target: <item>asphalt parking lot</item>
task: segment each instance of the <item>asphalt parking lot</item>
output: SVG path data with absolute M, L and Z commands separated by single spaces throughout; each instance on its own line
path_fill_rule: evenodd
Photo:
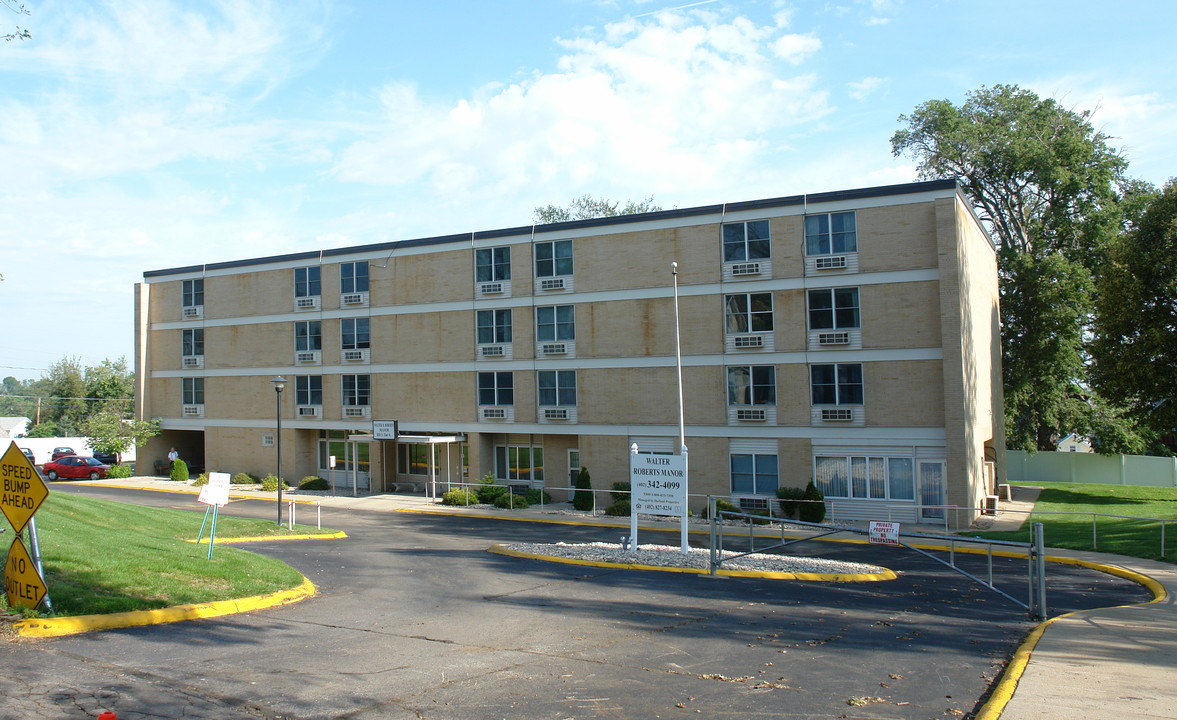
M 667 717 L 924 718 L 968 717 L 1032 623 L 1014 603 L 910 551 L 839 543 L 804 543 L 794 551 L 881 564 L 900 573 L 897 581 L 841 584 L 688 575 L 555 564 L 486 553 L 493 542 L 617 540 L 613 528 L 495 521 L 480 518 L 323 510 L 323 524 L 348 531 L 348 540 L 258 543 L 248 549 L 281 558 L 304 573 L 319 589 L 316 597 L 296 605 L 219 619 L 106 632 L 53 640 L 0 643 L 0 718 L 81 718 L 112 709 L 120 718 L 663 718 Z M 1150 594 L 1134 583 L 1079 567 L 1050 565 L 1047 600 L 1052 613 L 1147 600 Z M 190 496 L 68 486 L 69 490 L 154 505 L 197 508 Z M 999 584 L 1014 596 L 1025 593 L 1024 561 L 998 561 Z M 273 502 L 231 502 L 225 512 L 271 517 Z M 677 535 L 657 539 L 674 544 Z

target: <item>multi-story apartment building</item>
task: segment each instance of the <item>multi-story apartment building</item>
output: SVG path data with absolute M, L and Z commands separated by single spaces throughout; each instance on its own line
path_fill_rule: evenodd
M 137 287 L 137 405 L 143 418 L 162 418 L 163 434 L 139 450 L 144 463 L 173 447 L 198 467 L 229 472 L 274 473 L 280 444 L 285 477 L 332 476 L 338 486 L 381 492 L 492 474 L 506 483 L 566 489 L 577 468 L 588 466 L 598 489 L 627 479 L 630 444 L 646 452 L 677 452 L 679 430 L 673 261 L 677 268 L 686 444 L 689 448 L 692 507 L 709 493 L 764 507 L 779 486 L 802 486 L 815 478 L 837 518 L 938 518 L 946 505 L 976 508 L 992 490 L 1004 461 L 997 272 L 994 248 L 954 181 L 935 181 L 462 234 L 151 271 Z M 285 391 L 275 394 L 274 376 L 286 378 Z M 396 438 L 382 430 L 396 422 Z

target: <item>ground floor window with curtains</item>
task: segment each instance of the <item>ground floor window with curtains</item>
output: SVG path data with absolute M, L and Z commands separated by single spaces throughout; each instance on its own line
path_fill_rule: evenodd
M 817 486 L 827 498 L 866 499 L 906 501 L 915 501 L 914 459 L 910 457 L 820 455 L 815 457 L 814 477 Z
M 499 479 L 511 482 L 544 482 L 544 452 L 542 447 L 534 447 L 507 445 L 495 447 L 495 475 Z
M 732 495 L 774 495 L 778 486 L 778 456 L 774 454 L 730 453 L 731 491 Z

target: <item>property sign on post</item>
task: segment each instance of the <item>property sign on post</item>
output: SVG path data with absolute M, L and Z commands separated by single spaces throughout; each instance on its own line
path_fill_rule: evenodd
M 686 457 L 678 455 L 632 454 L 631 459 L 631 476 L 632 510 L 636 513 L 681 517 L 685 515 L 686 501 Z
M 31 609 L 38 607 L 47 594 L 47 588 L 32 559 L 21 540 L 17 536 L 10 547 L 4 571 L 7 601 L 10 606 Z
M 377 440 L 396 440 L 398 436 L 398 423 L 394 420 L 373 420 L 373 438 Z
M 887 521 L 870 521 L 868 527 L 868 532 L 869 542 L 873 544 L 881 544 L 899 546 L 900 523 Z
M 198 502 L 211 506 L 224 507 L 228 501 L 230 486 L 230 477 L 229 473 L 212 472 L 206 485 L 202 486 L 198 496 Z
M 48 489 L 33 465 L 14 442 L 0 458 L 0 509 L 13 527 L 17 534 L 21 533 L 30 519 L 48 496 Z

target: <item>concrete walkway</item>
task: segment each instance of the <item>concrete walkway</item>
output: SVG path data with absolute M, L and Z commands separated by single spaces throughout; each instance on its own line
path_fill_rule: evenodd
M 1150 578 L 1162 598 L 1149 604 L 1084 611 L 1058 617 L 1038 628 L 1018 653 L 1029 661 L 1012 663 L 989 701 L 977 716 L 978 720 L 1042 720 L 1060 718 L 1079 720 L 1177 718 L 1177 691 L 1173 687 L 1177 658 L 1177 566 L 1125 556 L 1047 549 L 1048 556 L 1075 559 Z M 296 492 L 283 495 L 298 502 L 298 522 L 313 522 L 313 510 L 307 506 L 319 501 L 323 506 L 371 511 L 463 512 L 457 508 L 443 507 L 420 495 L 387 494 L 356 497 L 319 495 Z M 556 522 L 585 522 L 624 525 L 626 519 L 580 516 L 549 507 L 519 511 L 470 511 L 496 518 Z M 1037 496 L 1034 488 L 1017 488 L 1012 502 L 1003 502 L 999 514 L 989 520 L 987 529 L 1008 530 L 1019 528 Z M 160 479 L 138 478 L 101 481 L 92 484 L 194 493 L 196 488 Z M 235 496 L 276 499 L 276 494 L 245 490 Z M 651 527 L 671 523 L 642 523 Z

